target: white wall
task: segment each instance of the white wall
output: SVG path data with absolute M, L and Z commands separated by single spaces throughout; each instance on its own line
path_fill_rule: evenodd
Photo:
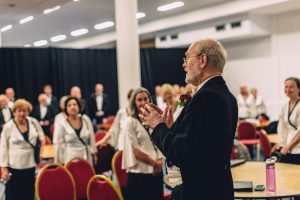
M 271 36 L 243 41 L 232 42 L 224 45 L 228 52 L 228 61 L 224 71 L 224 76 L 232 92 L 236 95 L 239 91 L 239 85 L 246 84 L 250 88 L 254 87 L 258 88 L 259 93 L 264 97 L 268 109 L 268 113 L 273 120 L 278 118 L 279 111 L 281 106 L 287 99 L 284 94 L 283 89 L 283 84 L 285 79 L 290 76 L 300 77 L 300 22 L 300 12 L 295 11 L 275 16 L 271 16 L 272 25 Z

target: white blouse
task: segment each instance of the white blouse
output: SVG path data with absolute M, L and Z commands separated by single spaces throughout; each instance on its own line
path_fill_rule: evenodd
M 93 165 L 91 154 L 97 153 L 97 150 L 95 142 L 95 138 L 92 124 L 91 120 L 85 115 L 81 116 L 82 121 L 82 125 L 80 133 L 80 137 L 84 142 L 87 146 L 87 147 L 80 141 L 75 131 L 67 120 L 65 117 L 65 119 L 61 118 L 63 120 L 59 122 L 61 123 L 56 124 L 54 131 L 53 141 L 55 149 L 54 156 L 54 161 L 60 163 L 66 163 L 71 160 L 75 158 L 83 158 L 88 160 Z
M 116 115 L 113 123 L 111 129 L 110 127 L 109 132 L 111 132 L 110 139 L 109 137 L 108 143 L 116 149 L 120 150 L 122 151 L 124 147 L 124 142 L 125 138 L 124 133 L 126 119 L 128 118 L 128 114 L 126 108 L 123 108 L 119 110 Z
M 247 99 L 247 104 L 249 107 L 249 114 L 251 118 L 256 118 L 257 115 L 264 113 L 266 113 L 266 107 L 262 97 L 263 96 L 257 95 L 256 100 L 253 95 L 250 95 Z
M 279 143 L 282 147 L 283 146 L 287 145 L 293 138 L 296 134 L 300 132 L 300 102 L 298 102 L 289 116 L 289 102 L 283 106 L 283 107 L 281 111 L 279 119 L 278 128 Z M 299 143 L 289 152 L 292 154 L 300 154 L 300 143 Z
M 26 169 L 35 167 L 36 165 L 34 158 L 34 151 L 32 147 L 24 138 L 21 134 L 18 128 L 12 119 L 5 124 L 1 134 L 0 151 L 0 167 L 9 167 L 15 169 Z M 44 140 L 44 133 L 37 120 L 31 117 L 27 117 L 29 130 L 28 140 L 32 145 L 36 145 L 38 137 L 41 142 Z
M 153 166 L 147 164 L 136 159 L 133 150 L 133 146 L 149 156 L 151 159 L 156 160 L 164 158 L 162 154 L 158 148 L 151 142 L 149 134 L 142 124 L 136 118 L 129 116 L 126 121 L 125 128 L 125 141 L 123 153 L 122 164 L 122 169 L 126 169 L 127 172 L 135 173 L 139 173 L 152 174 L 154 170 Z

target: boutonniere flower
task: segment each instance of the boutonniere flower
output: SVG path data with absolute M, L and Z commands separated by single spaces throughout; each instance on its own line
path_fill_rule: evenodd
M 184 94 L 185 95 L 180 95 L 178 102 L 177 100 L 177 105 L 183 106 L 187 105 L 187 104 L 191 99 L 192 97 L 190 95 Z

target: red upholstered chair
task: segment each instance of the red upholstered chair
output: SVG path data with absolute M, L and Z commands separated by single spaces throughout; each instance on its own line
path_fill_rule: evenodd
M 259 132 L 260 142 L 263 153 L 265 159 L 269 158 L 271 155 L 271 145 L 269 140 L 267 136 L 264 132 L 260 131 Z
M 94 175 L 90 180 L 88 184 L 87 193 L 88 200 L 123 200 L 123 198 L 120 192 L 111 180 L 107 177 L 103 175 Z
M 78 158 L 75 158 L 68 162 L 65 166 L 70 172 L 72 175 L 74 179 L 76 188 L 76 192 L 77 200 L 83 200 L 87 199 L 87 186 L 89 181 L 95 174 L 94 168 L 91 165 L 87 160 Z
M 111 115 L 107 117 L 106 120 L 107 120 L 106 123 L 111 124 L 114 122 L 115 116 Z
M 249 139 L 255 139 L 256 137 L 256 129 L 254 125 L 248 122 L 247 122 L 244 121 L 239 123 L 237 128 L 238 136 L 240 140 Z
M 48 136 L 44 135 L 45 145 L 51 145 L 51 140 Z
M 59 164 L 48 164 L 41 169 L 36 179 L 35 187 L 36 195 L 36 199 L 39 200 L 76 200 L 76 196 L 75 183 L 71 174 L 67 169 Z
M 103 146 L 100 150 L 99 148 L 97 153 L 98 161 L 95 167 L 95 169 L 97 174 L 102 173 L 106 171 L 107 171 L 111 170 L 111 166 L 112 158 L 115 152 L 114 148 L 112 146 L 108 145 L 104 147 Z M 96 142 L 100 140 L 105 136 L 106 132 L 107 131 L 100 131 L 102 132 L 98 132 L 95 134 Z
M 54 129 L 54 124 L 50 125 L 50 129 L 49 127 L 51 136 L 53 139 Z

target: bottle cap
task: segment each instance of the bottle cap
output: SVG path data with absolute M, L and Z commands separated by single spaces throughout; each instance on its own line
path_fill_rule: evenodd
M 278 159 L 274 156 L 272 156 L 272 157 L 266 160 L 266 164 L 269 165 L 274 165 L 277 160 Z

